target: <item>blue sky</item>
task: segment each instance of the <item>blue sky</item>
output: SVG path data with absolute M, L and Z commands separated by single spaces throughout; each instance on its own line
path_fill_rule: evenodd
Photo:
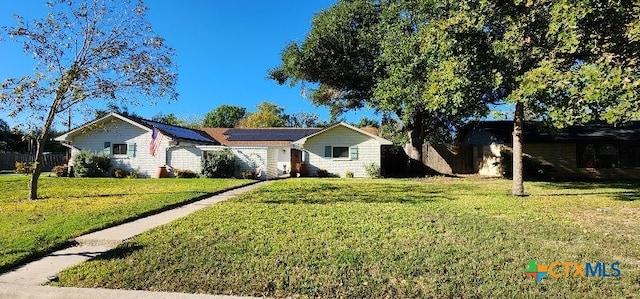
M 301 111 L 318 113 L 322 119 L 329 119 L 328 109 L 324 107 L 314 107 L 310 102 L 300 96 L 300 87 L 281 86 L 266 78 L 268 70 L 279 65 L 281 52 L 285 45 L 292 41 L 303 41 L 310 28 L 314 14 L 333 5 L 336 0 L 278 0 L 272 1 L 238 0 L 231 1 L 215 0 L 194 0 L 182 1 L 146 0 L 149 9 L 148 18 L 156 33 L 164 37 L 171 46 L 176 49 L 176 59 L 179 66 L 179 82 L 177 87 L 180 97 L 177 102 L 169 103 L 161 101 L 154 106 L 129 107 L 130 111 L 149 118 L 160 112 L 167 114 L 172 113 L 187 119 L 202 118 L 209 111 L 222 104 L 228 104 L 246 107 L 250 111 L 254 111 L 256 105 L 263 101 L 273 102 L 285 108 L 285 112 L 290 114 Z M 0 42 L 0 80 L 24 75 L 33 70 L 34 61 L 23 53 L 18 42 Z M 4 1 L 0 7 L 0 26 L 16 24 L 12 14 L 22 15 L 28 20 L 45 16 L 47 12 L 44 0 L 22 0 L 18 1 Z M 357 121 L 363 116 L 372 116 L 371 110 L 346 114 L 347 121 Z M 0 118 L 14 126 L 23 120 L 8 118 L 5 112 L 0 112 Z M 78 125 L 88 120 L 78 115 L 72 122 Z

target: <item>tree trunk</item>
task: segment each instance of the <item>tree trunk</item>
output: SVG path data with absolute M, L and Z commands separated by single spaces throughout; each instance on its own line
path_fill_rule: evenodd
M 62 81 L 58 87 L 53 103 L 49 108 L 49 111 L 41 132 L 37 136 L 37 145 L 35 161 L 34 160 L 35 167 L 30 180 L 29 199 L 32 200 L 38 199 L 38 181 L 39 177 L 42 172 L 43 152 L 46 139 L 56 114 L 61 105 L 72 82 L 75 80 L 77 72 L 75 65 L 70 70 L 66 72 L 62 79 Z
M 412 127 L 408 131 L 409 142 L 405 144 L 404 149 L 409 159 L 408 172 L 415 175 L 424 175 L 425 169 L 422 159 L 423 147 L 425 137 L 423 117 L 423 114 L 418 112 L 414 116 Z
M 523 152 L 522 147 L 524 119 L 524 106 L 522 102 L 517 102 L 515 107 L 513 135 L 513 168 L 512 195 L 517 196 L 524 196 L 523 171 Z

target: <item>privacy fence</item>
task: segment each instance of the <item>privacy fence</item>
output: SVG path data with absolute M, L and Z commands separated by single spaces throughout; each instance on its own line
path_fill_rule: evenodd
M 0 153 L 0 170 L 15 170 L 15 162 L 32 162 L 36 159 L 34 154 L 26 154 L 4 153 Z M 54 166 L 64 164 L 66 163 L 66 158 L 65 154 L 61 153 L 47 153 L 43 155 L 43 171 L 50 171 Z

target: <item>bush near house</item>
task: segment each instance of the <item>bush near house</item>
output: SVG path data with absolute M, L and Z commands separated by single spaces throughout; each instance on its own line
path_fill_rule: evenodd
M 329 177 L 329 173 L 328 170 L 324 169 L 318 169 L 317 173 L 318 177 L 323 178 Z
M 115 168 L 112 172 L 112 177 L 117 178 L 124 178 L 128 177 L 129 173 L 125 170 L 121 168 L 117 167 L 119 168 Z
M 32 174 L 35 169 L 35 165 L 34 167 L 33 163 L 25 162 L 16 162 L 15 165 L 15 172 L 18 174 Z
M 98 153 L 87 151 L 80 151 L 74 158 L 74 172 L 75 176 L 80 177 L 104 177 L 111 166 L 111 160 L 106 154 L 102 153 Z
M 378 164 L 371 162 L 373 163 L 368 163 L 364 165 L 365 171 L 370 178 L 376 178 L 380 177 L 380 167 Z
M 205 155 L 202 162 L 202 173 L 205 177 L 210 178 L 228 178 L 232 177 L 234 173 L 236 168 L 235 159 L 235 154 L 228 148 Z
M 58 177 L 67 177 L 68 175 L 68 167 L 65 165 L 58 165 L 54 167 L 53 166 L 52 173 L 53 173 Z
M 180 170 L 182 169 L 176 169 L 175 172 L 176 177 L 181 178 L 195 178 L 199 175 L 197 173 L 191 170 L 186 169 Z

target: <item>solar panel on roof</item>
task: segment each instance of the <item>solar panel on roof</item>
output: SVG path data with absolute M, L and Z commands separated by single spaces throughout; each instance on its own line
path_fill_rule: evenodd
M 155 122 L 151 121 L 145 121 L 150 125 L 175 137 L 181 139 L 185 139 L 203 142 L 207 142 L 209 143 L 214 142 L 210 138 L 206 138 L 196 131 L 195 130 L 179 127 L 169 125 Z
M 322 130 L 317 128 L 311 129 L 297 129 L 285 128 L 281 129 L 275 128 L 270 129 L 229 129 L 224 133 L 230 137 L 226 140 L 233 141 L 295 141 Z

